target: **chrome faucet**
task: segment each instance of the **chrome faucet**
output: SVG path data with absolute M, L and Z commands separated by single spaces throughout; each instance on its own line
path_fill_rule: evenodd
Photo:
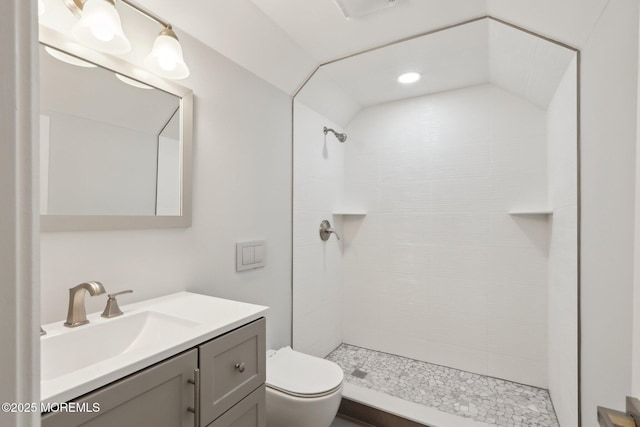
M 86 317 L 86 311 L 84 298 L 87 290 L 91 296 L 93 296 L 105 293 L 105 289 L 101 283 L 96 281 L 91 281 L 80 284 L 70 289 L 69 290 L 69 303 L 67 319 L 63 326 L 74 327 L 89 323 Z

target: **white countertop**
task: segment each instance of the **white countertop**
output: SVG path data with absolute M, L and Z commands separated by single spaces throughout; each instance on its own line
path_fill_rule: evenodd
M 81 329 L 85 335 L 95 328 L 96 334 L 104 331 L 104 325 L 127 317 L 138 316 L 148 311 L 158 316 L 169 316 L 181 319 L 187 322 L 193 322 L 189 328 L 179 334 L 170 335 L 130 351 L 128 350 L 102 361 L 75 370 L 66 368 L 71 372 L 48 379 L 41 379 L 41 401 L 47 403 L 62 403 L 82 395 L 216 337 L 264 316 L 268 307 L 186 292 L 182 292 L 170 295 L 122 306 L 123 315 L 110 319 L 101 318 L 100 312 L 87 315 L 90 323 L 76 328 L 63 327 L 63 320 L 42 326 L 48 334 L 41 337 L 41 343 L 64 334 L 71 334 Z M 81 353 L 83 348 L 68 348 L 69 354 Z M 100 339 L 109 340 L 108 335 Z

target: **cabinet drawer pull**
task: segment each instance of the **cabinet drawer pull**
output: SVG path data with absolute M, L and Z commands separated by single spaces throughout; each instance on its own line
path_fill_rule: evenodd
M 243 373 L 245 370 L 245 363 L 243 362 L 239 363 L 237 363 L 235 364 L 235 368 L 238 372 Z
M 200 370 L 195 368 L 194 373 L 194 379 L 189 379 L 187 382 L 194 385 L 194 407 L 188 407 L 188 411 L 194 413 L 194 427 L 200 427 L 200 419 L 201 415 L 200 404 L 200 394 L 201 390 L 200 375 Z

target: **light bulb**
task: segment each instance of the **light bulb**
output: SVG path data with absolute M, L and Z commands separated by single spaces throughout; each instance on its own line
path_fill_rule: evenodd
M 115 37 L 115 32 L 110 23 L 104 16 L 95 16 L 91 23 L 91 32 L 98 40 L 106 42 L 110 41 Z
M 57 59 L 63 62 L 73 65 L 86 68 L 93 68 L 97 67 L 96 65 L 80 59 L 76 57 L 63 52 L 52 48 L 48 46 L 45 46 L 45 50 L 48 54 Z
M 159 66 L 164 70 L 168 71 L 172 71 L 176 68 L 177 64 L 177 62 L 173 55 L 168 52 L 163 52 L 161 53 L 160 53 L 157 59 L 158 63 Z
M 148 69 L 154 73 L 160 76 L 171 79 L 181 79 L 186 78 L 189 74 L 189 70 L 183 58 L 182 48 L 175 34 L 169 26 L 162 31 L 155 40 L 152 50 L 145 60 L 145 64 Z
M 120 17 L 114 5 L 113 0 L 86 0 L 82 8 L 82 12 L 80 20 L 75 24 L 72 30 L 74 37 L 84 45 L 94 49 L 113 54 L 119 54 L 127 52 L 132 48 L 122 29 Z

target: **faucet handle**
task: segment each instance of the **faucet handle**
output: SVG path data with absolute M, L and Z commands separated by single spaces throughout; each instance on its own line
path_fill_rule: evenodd
M 101 316 L 105 318 L 110 318 L 118 316 L 124 314 L 119 307 L 118 303 L 115 297 L 122 294 L 132 293 L 134 290 L 125 290 L 111 294 L 108 294 L 107 304 Z
M 110 298 L 113 298 L 117 296 L 122 294 L 133 293 L 133 290 L 123 290 L 125 291 L 120 291 L 112 294 L 108 294 L 109 299 Z

